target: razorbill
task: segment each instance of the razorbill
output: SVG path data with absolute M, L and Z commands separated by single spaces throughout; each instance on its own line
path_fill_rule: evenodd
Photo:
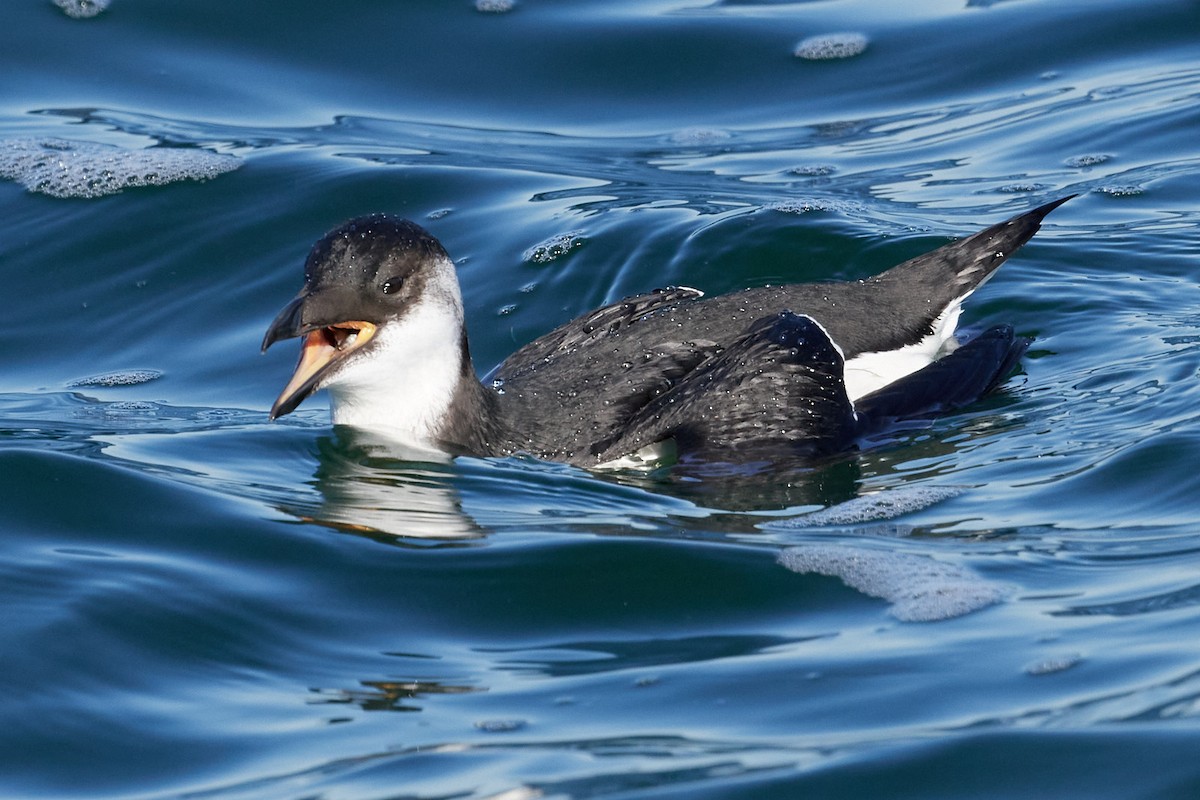
M 862 433 L 886 420 L 961 407 L 991 390 L 1010 372 L 1029 343 L 1001 324 L 960 346 L 954 336 L 963 301 L 1039 229 L 1043 217 L 1070 197 L 1052 202 L 905 262 L 869 279 L 753 288 L 710 298 L 686 286 L 658 289 L 591 311 L 525 345 L 499 365 L 485 385 L 475 374 L 465 333 L 463 303 L 454 264 L 438 240 L 413 222 L 383 213 L 351 220 L 317 241 L 306 261 L 304 288 L 273 320 L 263 339 L 263 351 L 278 340 L 302 337 L 299 364 L 269 413 L 272 419 L 289 413 L 316 389 L 329 389 L 333 423 L 363 428 L 429 454 L 493 456 L 519 453 L 588 467 L 625 466 L 677 457 L 739 461 L 769 457 L 816 458 L 848 449 Z

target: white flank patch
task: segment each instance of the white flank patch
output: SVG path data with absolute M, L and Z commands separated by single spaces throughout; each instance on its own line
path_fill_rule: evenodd
M 957 348 L 958 343 L 954 335 L 964 302 L 969 292 L 950 304 L 934 322 L 932 334 L 915 344 L 888 351 L 863 353 L 847 361 L 844 370 L 844 383 L 851 403 L 928 365 Z

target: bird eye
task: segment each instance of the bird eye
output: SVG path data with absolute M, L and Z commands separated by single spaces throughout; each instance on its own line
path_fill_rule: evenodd
M 382 285 L 382 292 L 385 294 L 391 294 L 399 291 L 403 284 L 404 280 L 403 276 L 397 276 L 386 280 Z

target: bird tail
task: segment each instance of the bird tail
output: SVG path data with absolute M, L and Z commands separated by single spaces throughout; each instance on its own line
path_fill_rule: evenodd
M 1041 206 L 897 265 L 878 276 L 877 280 L 886 283 L 898 281 L 909 285 L 929 285 L 930 297 L 960 298 L 982 285 L 1015 251 L 1027 242 L 1037 233 L 1044 218 L 1052 211 L 1077 195 L 1070 195 Z

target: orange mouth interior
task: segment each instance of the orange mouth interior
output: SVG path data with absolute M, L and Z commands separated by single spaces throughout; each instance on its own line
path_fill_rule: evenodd
M 281 411 L 294 397 L 299 396 L 295 403 L 291 403 L 284 413 L 294 408 L 303 397 L 315 390 L 320 379 L 335 363 L 367 344 L 375 335 L 378 326 L 366 321 L 347 321 L 314 330 L 303 336 L 300 358 L 292 377 L 279 396 L 272 409 L 272 418 L 281 415 Z

